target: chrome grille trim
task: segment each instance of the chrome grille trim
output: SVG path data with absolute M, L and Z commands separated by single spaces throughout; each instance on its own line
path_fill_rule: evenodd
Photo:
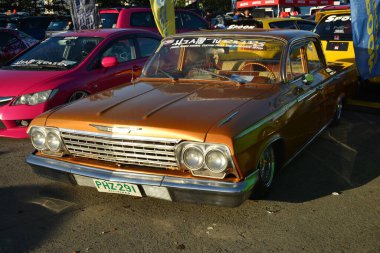
M 12 97 L 0 97 L 0 106 L 2 106 L 7 104 L 14 98 Z
M 61 128 L 60 131 L 62 139 L 69 153 L 74 156 L 106 161 L 124 165 L 133 165 L 162 168 L 178 168 L 175 152 L 176 145 L 181 141 L 178 139 L 154 138 L 149 137 L 107 134 L 79 131 Z

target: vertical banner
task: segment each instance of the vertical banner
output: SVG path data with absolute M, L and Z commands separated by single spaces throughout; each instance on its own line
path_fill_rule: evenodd
M 175 34 L 176 30 L 175 25 L 175 17 L 174 4 L 175 6 L 174 0 L 150 0 L 151 6 L 152 11 L 155 19 L 156 24 L 161 35 L 164 37 L 174 34 Z
M 70 0 L 70 8 L 71 16 L 73 21 L 74 29 L 77 30 L 90 29 L 94 29 L 99 28 L 100 20 L 99 14 L 97 8 L 95 4 L 96 0 Z
M 380 76 L 380 37 L 379 39 L 380 33 L 379 27 L 380 19 L 380 0 L 351 0 L 350 4 L 351 8 L 352 24 L 353 40 L 355 51 L 356 63 L 361 76 L 365 80 L 376 76 Z

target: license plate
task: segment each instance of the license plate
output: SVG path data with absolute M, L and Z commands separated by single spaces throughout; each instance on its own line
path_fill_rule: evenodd
M 135 196 L 142 197 L 142 196 L 139 189 L 137 185 L 124 183 L 117 182 L 113 182 L 104 180 L 93 179 L 95 186 L 99 192 L 113 193 L 129 195 Z

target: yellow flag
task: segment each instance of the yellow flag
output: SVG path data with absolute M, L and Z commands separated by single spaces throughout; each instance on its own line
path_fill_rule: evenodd
M 150 0 L 151 6 L 152 11 L 155 19 L 156 24 L 161 35 L 164 37 L 174 34 L 175 34 L 176 29 L 175 28 L 175 19 L 174 4 L 174 0 Z

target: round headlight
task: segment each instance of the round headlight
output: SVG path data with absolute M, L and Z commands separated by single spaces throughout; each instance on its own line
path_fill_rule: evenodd
M 47 146 L 51 151 L 55 152 L 59 152 L 61 149 L 61 140 L 59 136 L 54 132 L 49 132 L 46 137 L 46 140 Z
M 40 128 L 33 128 L 31 132 L 31 140 L 32 144 L 36 149 L 41 150 L 45 149 L 46 141 L 46 134 L 44 130 Z
M 197 147 L 187 147 L 183 152 L 183 162 L 185 163 L 186 167 L 190 169 L 191 170 L 197 170 L 201 168 L 202 168 L 204 161 L 204 155 L 202 149 L 201 149 Z
M 211 149 L 213 150 L 208 151 L 205 157 L 205 161 L 207 168 L 211 171 L 215 173 L 219 173 L 225 171 L 228 165 L 228 160 L 225 154 L 221 150 L 215 149 Z

